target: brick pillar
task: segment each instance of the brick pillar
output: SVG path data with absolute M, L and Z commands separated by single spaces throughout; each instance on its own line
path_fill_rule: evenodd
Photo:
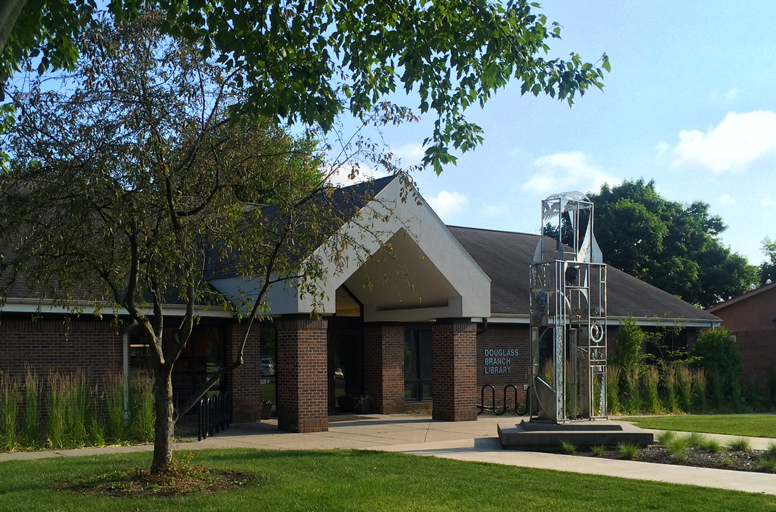
M 433 420 L 456 421 L 472 421 L 477 419 L 476 408 L 477 401 L 476 390 L 476 326 L 467 319 L 439 319 L 432 327 L 432 350 L 433 356 L 432 371 L 433 393 L 433 411 L 432 416 Z
M 261 397 L 260 370 L 260 327 L 257 321 L 252 327 L 243 353 L 244 363 L 228 375 L 228 389 L 232 410 L 232 417 L 234 422 L 254 422 L 260 419 Z M 228 357 L 226 362 L 228 364 L 236 360 L 239 349 L 247 329 L 247 322 L 227 325 L 225 331 Z
M 276 321 L 277 337 L 277 365 L 276 369 L 278 421 L 278 428 L 282 430 L 302 433 L 328 431 L 327 338 L 327 320 L 312 320 L 308 315 L 282 317 Z
M 385 414 L 403 413 L 404 409 L 404 328 L 398 325 L 386 324 L 364 324 L 364 380 L 365 390 L 372 398 L 372 407 L 374 412 Z

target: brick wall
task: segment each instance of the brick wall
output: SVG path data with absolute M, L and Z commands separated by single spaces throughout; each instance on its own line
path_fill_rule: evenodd
M 276 370 L 277 388 L 278 427 L 282 430 L 304 432 L 328 431 L 327 333 L 327 320 L 312 320 L 306 317 L 282 317 L 277 322 L 277 366 Z
M 260 365 L 260 327 L 257 321 L 252 327 L 243 354 L 244 363 L 227 376 L 233 421 L 240 422 L 249 422 L 259 420 L 261 404 Z M 230 324 L 225 327 L 225 333 L 227 349 L 227 365 L 236 360 L 239 348 L 244 338 L 248 324 L 244 322 L 239 324 Z
M 48 402 L 48 390 L 47 377 L 52 371 L 73 372 L 80 369 L 84 372 L 91 386 L 105 377 L 114 375 L 122 371 L 122 337 L 118 327 L 110 320 L 101 320 L 96 319 L 66 321 L 61 318 L 32 321 L 28 317 L 23 319 L 9 319 L 3 318 L 0 322 L 0 371 L 23 382 L 27 366 L 37 373 L 41 388 L 39 399 L 41 414 L 45 421 Z
M 743 369 L 740 381 L 742 386 L 746 386 L 753 380 L 757 382 L 762 390 L 768 382 L 768 377 L 771 372 L 776 372 L 776 329 L 772 331 L 743 331 L 736 333 L 736 344 L 741 352 L 743 360 Z
M 364 329 L 364 382 L 365 390 L 372 398 L 372 411 L 377 413 L 386 414 L 400 413 L 404 411 L 404 327 L 400 325 L 384 324 L 365 324 Z
M 476 351 L 477 346 L 476 325 L 470 322 L 448 321 L 438 321 L 432 328 L 432 342 L 433 360 L 432 367 L 433 389 L 433 405 L 432 418 L 436 420 L 455 421 L 471 421 L 477 419 L 477 386 Z
M 505 385 L 514 384 L 518 389 L 518 399 L 521 404 L 525 405 L 525 392 L 522 385 L 530 383 L 529 369 L 530 359 L 530 349 L 529 340 L 530 330 L 528 325 L 510 324 L 496 324 L 490 323 L 484 333 L 477 335 L 477 396 L 478 404 L 481 399 L 481 388 L 488 383 L 494 386 L 496 393 L 496 404 L 503 405 Z M 508 350 L 517 350 L 517 356 L 511 355 L 502 355 L 497 352 L 491 355 L 491 351 L 505 351 Z M 507 393 L 507 404 L 514 405 L 514 390 L 510 389 Z M 491 405 L 490 391 L 486 391 L 485 405 Z M 487 357 L 489 365 L 485 364 Z M 509 373 L 503 373 L 505 368 Z

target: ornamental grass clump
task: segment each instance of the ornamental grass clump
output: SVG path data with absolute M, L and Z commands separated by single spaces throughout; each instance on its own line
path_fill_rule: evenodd
M 23 442 L 26 447 L 36 447 L 40 441 L 40 418 L 39 403 L 40 383 L 37 374 L 27 367 L 25 378 L 25 408 Z
M 731 441 L 728 445 L 728 450 L 732 451 L 751 452 L 752 450 L 751 443 L 746 437 L 740 437 Z
M 111 442 L 122 442 L 125 438 L 124 390 L 124 375 L 121 373 L 106 376 L 103 380 L 103 387 L 107 410 L 106 439 Z
M 154 440 L 154 423 L 155 419 L 153 397 L 152 381 L 150 375 L 145 371 L 137 371 L 132 374 L 130 381 L 130 407 L 131 415 L 129 428 L 131 436 L 138 441 L 143 442 L 149 442 Z
M 680 408 L 685 412 L 690 412 L 692 408 L 692 377 L 689 368 L 683 364 L 678 364 L 675 366 L 676 372 L 676 378 L 679 398 L 678 399 Z
M 696 401 L 696 408 L 698 412 L 706 412 L 707 408 L 707 381 L 705 371 L 702 369 L 698 369 L 692 374 L 693 390 Z
M 686 438 L 686 442 L 688 446 L 694 448 L 699 449 L 703 449 L 708 440 L 706 436 L 697 432 L 691 432 Z
M 618 450 L 620 454 L 624 459 L 631 460 L 635 458 L 638 452 L 639 447 L 635 444 L 623 443 L 618 443 Z
M 620 385 L 621 367 L 617 365 L 609 365 L 607 368 L 607 398 L 608 414 L 618 414 L 621 408 L 620 399 Z
M 87 428 L 90 423 L 89 410 L 89 401 L 90 395 L 84 371 L 79 370 L 70 374 L 65 374 L 61 380 L 65 407 L 65 443 L 70 446 L 75 447 L 85 446 L 89 442 L 89 437 Z
M 591 450 L 594 456 L 598 457 L 602 456 L 605 452 L 605 446 L 603 445 L 593 445 L 592 447 L 591 445 Z
M 647 367 L 643 373 L 644 393 L 644 407 L 647 413 L 655 414 L 660 411 L 660 403 L 658 390 L 659 376 L 659 370 L 654 366 Z
M 712 453 L 720 453 L 724 451 L 724 447 L 721 442 L 715 439 L 709 438 L 704 443 L 701 447 L 701 449 L 705 450 Z
M 59 372 L 53 372 L 48 375 L 49 393 L 47 432 L 47 443 L 50 448 L 61 448 L 65 447 L 65 419 L 67 412 L 63 395 L 62 376 Z
M 627 409 L 629 413 L 637 413 L 641 412 L 642 406 L 639 390 L 639 373 L 640 365 L 635 365 L 625 370 L 625 376 L 627 396 Z
M 0 449 L 10 451 L 14 450 L 17 445 L 16 427 L 18 415 L 20 397 L 19 382 L 7 375 L 0 375 Z
M 565 440 L 561 440 L 560 442 L 563 449 L 567 454 L 574 455 L 576 454 L 578 447 L 577 445 L 571 442 Z
M 766 453 L 768 457 L 776 458 L 776 442 L 770 442 L 766 450 Z
M 674 413 L 679 411 L 678 386 L 677 369 L 675 364 L 668 364 L 664 366 L 664 377 L 665 401 L 665 408 L 670 412 Z

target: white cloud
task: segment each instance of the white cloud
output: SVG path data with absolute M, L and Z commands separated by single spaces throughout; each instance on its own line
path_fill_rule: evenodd
M 357 167 L 352 165 L 343 165 L 335 168 L 330 165 L 323 165 L 321 170 L 328 174 L 327 182 L 336 187 L 345 187 L 372 179 L 376 179 L 387 176 L 389 172 L 362 165 Z
M 437 196 L 428 198 L 427 201 L 440 218 L 444 221 L 453 216 L 463 211 L 469 201 L 466 196 L 457 192 L 450 192 L 443 190 Z
M 422 143 L 410 142 L 392 151 L 395 157 L 401 160 L 402 166 L 417 165 L 419 166 L 425 153 Z
M 582 192 L 598 191 L 603 183 L 613 183 L 619 180 L 607 174 L 597 165 L 591 162 L 589 157 L 581 152 L 563 152 L 538 158 L 532 164 L 540 170 L 521 186 L 521 191 L 530 192 L 540 195 L 546 195 L 574 190 L 578 190 Z
M 727 206 L 731 206 L 735 204 L 737 202 L 732 197 L 730 194 L 723 194 L 719 196 L 719 199 L 721 204 Z
M 674 166 L 700 167 L 715 173 L 730 171 L 744 170 L 753 162 L 776 151 L 776 113 L 769 111 L 756 111 L 742 114 L 728 113 L 724 120 L 715 127 L 709 129 L 706 133 L 696 130 L 679 132 L 680 141 L 674 150 Z

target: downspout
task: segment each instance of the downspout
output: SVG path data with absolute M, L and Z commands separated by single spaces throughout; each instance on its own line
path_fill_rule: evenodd
M 482 325 L 482 329 L 481 331 L 478 325 L 476 333 L 478 336 L 487 332 L 488 324 L 488 318 L 484 317 L 483 316 L 481 324 Z
M 135 321 L 130 322 L 132 323 L 126 325 L 122 331 L 122 361 L 124 385 L 123 399 L 124 405 L 124 416 L 125 422 L 129 420 L 130 414 L 129 394 L 130 390 L 129 385 L 130 381 L 129 370 L 129 333 L 139 324 Z

